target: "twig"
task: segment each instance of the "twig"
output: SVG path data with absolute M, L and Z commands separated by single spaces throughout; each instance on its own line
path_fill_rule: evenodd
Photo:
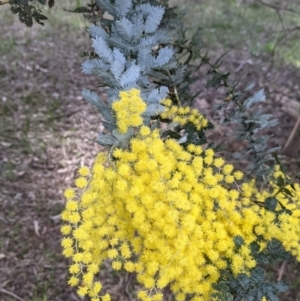
M 131 293 L 129 291 L 129 287 L 131 283 L 133 278 L 133 274 L 129 274 L 129 276 L 125 284 L 125 288 L 124 291 L 127 296 L 128 296 L 130 301 L 134 301 L 133 300 Z
M 74 110 L 74 111 L 63 114 L 60 114 L 49 117 L 49 119 L 57 119 L 65 117 L 69 117 L 83 110 L 81 109 L 76 109 L 78 110 Z
M 21 298 L 15 294 L 11 292 L 6 290 L 7 289 L 1 288 L 0 287 L 0 292 L 4 294 L 8 295 L 16 299 L 16 300 L 23 301 L 25 300 Z
M 270 4 L 265 2 L 261 0 L 256 0 L 256 1 L 265 6 L 273 9 L 277 11 L 284 11 L 294 13 L 296 14 L 300 14 L 300 12 L 298 12 L 295 10 L 290 8 L 286 8 Z
M 274 61 L 275 51 L 278 45 L 284 41 L 287 37 L 287 36 L 296 31 L 300 29 L 300 27 L 298 26 L 292 28 L 286 29 L 285 27 L 281 13 L 284 12 L 288 12 L 296 14 L 300 14 L 300 12 L 290 8 L 286 8 L 281 6 L 277 6 L 272 4 L 267 3 L 261 0 L 255 0 L 259 3 L 276 11 L 277 14 L 283 30 L 283 33 L 277 40 L 274 47 L 273 47 L 271 55 L 271 65 L 269 69 L 270 72 L 273 67 L 274 63 Z
M 280 21 L 283 31 L 285 31 L 286 30 L 283 20 L 280 10 L 276 10 L 276 12 Z
M 290 135 L 289 136 L 287 141 L 282 151 L 284 153 L 287 149 L 290 146 L 291 142 L 295 136 L 298 129 L 299 129 L 300 125 L 300 117 L 299 115 L 297 122 L 296 122 L 294 127 Z
M 272 56 L 273 58 L 275 54 L 275 50 L 280 43 L 286 39 L 288 35 L 292 34 L 293 32 L 298 31 L 300 30 L 300 26 L 295 26 L 297 27 L 290 28 L 285 30 L 282 35 L 278 38 L 272 51 Z
M 66 117 L 70 117 L 75 114 L 81 111 L 82 111 L 82 109 L 79 109 L 69 112 L 61 114 L 54 115 L 52 116 L 47 117 L 49 118 L 43 119 L 36 119 L 35 121 L 39 122 L 43 121 L 45 123 L 50 121 L 51 120 L 55 120 Z
M 285 261 L 284 261 L 281 266 L 279 270 L 278 269 L 278 274 L 277 281 L 281 281 L 284 273 L 287 262 Z

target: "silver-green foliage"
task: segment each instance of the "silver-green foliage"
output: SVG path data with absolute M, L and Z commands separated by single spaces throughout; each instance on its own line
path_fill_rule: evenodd
M 98 4 L 102 9 L 110 14 L 110 18 L 101 18 L 99 26 L 91 26 L 88 31 L 92 39 L 95 52 L 83 65 L 83 69 L 86 74 L 97 74 L 102 80 L 101 86 L 108 86 L 108 98 L 105 102 L 94 92 L 85 89 L 82 94 L 88 101 L 97 107 L 104 119 L 103 123 L 110 134 L 101 134 L 98 139 L 98 143 L 108 146 L 116 145 L 125 147 L 134 133 L 132 128 L 123 136 L 117 131 L 111 105 L 118 97 L 119 91 L 137 87 L 141 89 L 143 98 L 147 103 L 148 108 L 144 116 L 146 121 L 163 109 L 160 104 L 161 100 L 168 95 L 174 103 L 189 105 L 196 96 L 190 92 L 189 85 L 198 77 L 193 74 L 203 65 L 209 64 L 211 79 L 209 83 L 217 88 L 224 85 L 228 90 L 228 94 L 232 96 L 230 102 L 226 102 L 217 108 L 220 124 L 226 124 L 232 122 L 237 124 L 237 139 L 249 141 L 248 147 L 242 153 L 237 155 L 251 157 L 250 170 L 254 171 L 256 175 L 265 175 L 264 169 L 271 158 L 271 153 L 277 149 L 268 150 L 266 142 L 268 138 L 261 135 L 261 130 L 276 126 L 276 122 L 271 116 L 253 108 L 253 105 L 264 102 L 265 98 L 262 90 L 255 93 L 249 98 L 244 97 L 254 86 L 250 86 L 243 91 L 237 93 L 236 84 L 229 84 L 229 73 L 222 74 L 218 70 L 220 60 L 212 64 L 207 56 L 200 56 L 201 42 L 199 38 L 200 30 L 195 34 L 191 40 L 186 39 L 184 30 L 177 11 L 171 9 L 166 6 L 162 7 L 156 0 L 141 0 L 98 0 Z M 263 267 L 255 267 L 249 274 L 231 275 L 228 270 L 223 270 L 219 281 L 215 287 L 216 293 L 214 297 L 218 300 L 230 301 L 235 300 L 261 300 L 263 296 L 272 301 L 278 301 L 277 295 L 288 288 L 281 282 L 275 282 L 266 275 Z M 182 127 L 170 123 L 163 135 L 168 135 L 178 140 L 184 146 L 189 143 L 202 144 L 207 142 L 204 131 L 198 132 L 190 125 Z M 285 254 L 280 244 L 276 241 L 269 243 L 264 252 L 260 252 L 259 241 L 250 246 L 252 254 L 262 266 L 266 264 L 271 264 L 276 260 L 289 260 L 289 254 Z M 235 247 L 240 248 L 244 242 L 236 236 Z M 183 62 L 179 63 L 179 57 L 183 58 Z M 271 205 L 265 208 L 272 211 Z M 194 64 L 198 57 L 200 62 Z
M 168 95 L 169 90 L 166 86 L 158 84 L 153 81 L 153 73 L 161 74 L 162 71 L 167 71 L 178 67 L 172 47 L 168 46 L 171 40 L 169 36 L 165 30 L 160 28 L 161 23 L 165 10 L 163 6 L 157 5 L 153 5 L 134 0 L 117 0 L 113 1 L 103 0 L 98 0 L 98 5 L 109 14 L 110 17 L 101 19 L 101 26 L 92 25 L 88 30 L 92 40 L 92 44 L 95 51 L 94 56 L 83 63 L 82 67 L 84 74 L 93 74 L 98 75 L 101 79 L 101 85 L 109 87 L 108 96 L 106 102 L 102 99 L 94 92 L 85 89 L 82 94 L 87 101 L 96 106 L 102 115 L 104 121 L 104 125 L 110 133 L 115 132 L 117 126 L 111 108 L 111 104 L 118 99 L 119 92 L 122 90 L 128 90 L 132 88 L 139 88 L 144 101 L 147 103 L 147 109 L 144 114 L 145 122 L 150 121 L 151 116 L 156 115 L 163 110 L 163 106 L 159 103 Z M 112 133 L 105 139 L 101 133 L 98 141 L 100 144 L 111 145 L 119 145 L 129 138 L 122 135 L 112 137 Z
M 258 182 L 262 181 L 268 183 L 271 174 L 277 158 L 276 152 L 280 150 L 280 147 L 269 148 L 268 141 L 271 136 L 265 132 L 278 125 L 278 120 L 274 118 L 272 114 L 265 114 L 263 110 L 259 105 L 264 105 L 266 98 L 263 89 L 253 93 L 250 91 L 254 88 L 254 84 L 250 84 L 242 91 L 237 92 L 233 90 L 233 98 L 230 102 L 219 104 L 215 106 L 215 113 L 221 125 L 234 125 L 234 137 L 236 141 L 244 141 L 244 148 L 241 150 L 233 153 L 233 158 L 243 161 L 243 159 L 247 159 L 247 164 L 244 169 L 250 174 L 255 174 Z M 247 98 L 243 96 L 247 93 L 253 94 Z

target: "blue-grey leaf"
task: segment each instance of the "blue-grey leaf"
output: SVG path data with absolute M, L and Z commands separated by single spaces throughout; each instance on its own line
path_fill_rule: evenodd
M 92 38 L 101 37 L 104 39 L 106 39 L 108 36 L 107 32 L 101 27 L 95 25 L 91 25 L 89 29 L 87 29 L 88 33 L 90 34 Z
M 155 104 L 153 103 L 148 105 L 146 110 L 143 114 L 143 115 L 148 116 L 154 116 L 164 111 L 165 107 L 159 104 Z
M 264 93 L 264 89 L 262 89 L 257 92 L 251 97 L 247 99 L 244 103 L 244 106 L 247 110 L 252 104 L 265 101 L 266 98 Z
M 86 61 L 82 63 L 82 72 L 85 74 L 91 75 L 95 66 L 94 65 L 91 61 L 92 60 L 86 60 Z
M 248 91 L 253 89 L 255 85 L 255 83 L 250 83 L 245 89 L 245 91 Z
M 133 47 L 132 47 L 131 43 L 126 41 L 121 37 L 117 35 L 112 35 L 109 42 L 112 47 L 116 47 L 122 50 L 123 49 L 127 52 L 131 51 Z
M 93 105 L 95 105 L 105 120 L 109 122 L 113 122 L 113 118 L 111 112 L 111 111 L 102 101 L 96 93 L 86 89 L 85 88 L 82 92 L 82 96 L 90 103 Z
M 132 0 L 116 0 L 114 4 L 116 12 L 119 17 L 120 18 L 125 17 L 132 8 Z
M 178 140 L 178 143 L 181 144 L 185 143 L 187 140 L 188 134 L 186 134 Z
M 91 39 L 93 40 L 93 43 L 92 43 L 96 53 L 98 54 L 98 56 L 107 62 L 112 63 L 113 59 L 112 52 L 105 40 L 101 37 L 97 36 L 95 39 Z
M 102 122 L 103 126 L 111 132 L 116 128 L 116 125 L 113 124 L 109 122 L 107 122 L 103 120 Z
M 111 65 L 111 71 L 117 80 L 118 79 L 124 71 L 126 61 L 125 57 L 118 48 L 114 48 L 113 53 L 113 62 Z
M 82 65 L 82 71 L 86 74 L 94 74 L 96 70 L 96 69 L 106 71 L 109 69 L 109 65 L 106 63 L 101 59 L 93 59 L 85 61 Z
M 164 12 L 164 8 L 160 6 L 155 7 L 153 6 L 152 5 L 150 12 L 150 13 L 147 18 L 145 24 L 145 32 L 148 33 L 152 33 L 156 31 L 162 19 Z
M 142 35 L 142 34 L 144 30 L 144 25 L 143 14 L 136 14 L 132 16 L 131 21 L 133 24 L 133 33 L 135 38 L 137 38 Z
M 106 146 L 110 146 L 114 145 L 117 141 L 117 140 L 113 135 L 109 134 L 105 135 L 99 134 L 97 141 L 100 144 Z
M 138 54 L 137 61 L 140 66 L 141 66 L 141 70 L 145 71 L 149 69 L 153 66 L 153 57 L 151 54 L 151 48 L 147 47 L 140 47 L 138 50 Z
M 125 87 L 125 86 L 130 84 L 136 82 L 140 75 L 140 71 L 141 69 L 139 65 L 132 65 L 121 75 L 120 80 L 120 82 L 121 86 Z
M 167 97 L 169 92 L 168 88 L 166 86 L 162 86 L 159 88 L 155 89 L 150 92 L 147 98 L 147 102 L 150 103 L 155 103 L 159 102 Z
M 128 19 L 124 17 L 124 18 L 120 19 L 122 20 L 116 21 L 116 28 L 120 35 L 128 41 L 130 42 L 134 36 L 133 25 Z

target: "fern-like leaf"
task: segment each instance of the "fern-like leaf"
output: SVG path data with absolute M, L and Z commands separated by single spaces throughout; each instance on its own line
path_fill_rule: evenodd
M 99 70 L 100 69 L 104 71 L 108 71 L 109 69 L 109 64 L 104 61 L 105 60 L 99 59 L 92 59 L 91 62 L 94 66 L 95 70 Z
M 122 50 L 126 53 L 132 50 L 132 44 L 126 41 L 121 37 L 118 35 L 112 35 L 109 42 L 112 47 L 116 47 Z
M 90 61 L 92 60 L 89 60 L 85 61 L 82 65 L 82 71 L 84 74 L 91 75 L 93 71 L 94 68 L 94 64 Z
M 91 27 L 87 29 L 88 33 L 90 34 L 92 38 L 101 37 L 105 40 L 105 39 L 109 37 L 108 36 L 107 32 L 101 27 L 95 25 L 91 25 L 93 26 L 89 26 Z
M 136 14 L 132 16 L 131 21 L 133 25 L 133 33 L 134 37 L 138 37 L 138 36 L 142 35 L 142 34 L 144 30 L 144 24 L 143 15 L 141 14 Z
M 160 67 L 164 65 L 169 62 L 172 57 L 174 54 L 173 50 L 172 49 L 168 47 L 165 47 L 160 49 L 157 57 L 154 61 L 155 65 L 155 67 Z
M 145 24 L 145 32 L 148 33 L 152 33 L 156 31 L 162 19 L 164 12 L 164 8 L 160 6 L 155 7 L 153 6 L 152 5 L 150 13 L 147 18 Z
M 150 92 L 147 98 L 147 102 L 150 103 L 159 103 L 162 99 L 166 98 L 169 93 L 169 91 L 167 87 L 163 86 L 159 87 L 161 88 L 154 89 Z
M 140 73 L 141 69 L 139 65 L 132 64 L 121 76 L 120 79 L 120 83 L 122 87 L 128 86 L 130 84 L 136 82 L 140 75 Z
M 134 33 L 133 30 L 133 25 L 127 18 L 123 17 L 120 21 L 116 21 L 116 29 L 120 35 L 126 39 L 126 40 L 130 42 L 132 39 Z
M 117 16 L 118 14 L 119 18 L 121 18 L 125 17 L 132 8 L 132 0 L 116 0 L 114 4 Z
M 117 80 L 118 79 L 124 71 L 125 67 L 126 60 L 125 57 L 119 49 L 115 48 L 114 47 L 113 54 L 113 58 L 114 60 L 111 66 L 111 71 Z
M 163 30 L 159 30 L 161 31 L 156 31 L 153 35 L 153 36 L 158 44 L 167 44 L 171 43 L 171 38 L 167 31 Z
M 142 70 L 145 71 L 153 66 L 153 57 L 151 54 L 151 48 L 147 47 L 140 47 L 138 51 L 138 56 L 137 61 L 139 65 L 140 65 Z
M 143 37 L 140 41 L 139 45 L 136 47 L 146 47 L 151 46 L 151 47 L 155 46 L 158 42 L 155 36 L 145 36 L 147 37 Z
M 113 118 L 111 114 L 111 110 L 105 105 L 96 93 L 91 91 L 87 89 L 84 89 L 82 92 L 82 96 L 91 104 L 97 107 L 98 110 L 106 121 L 111 122 L 113 121 Z
M 157 115 L 162 112 L 164 111 L 165 107 L 159 104 L 155 104 L 153 103 L 149 105 L 148 105 L 146 110 L 143 115 L 148 116 L 153 116 Z
M 113 59 L 112 52 L 111 50 L 105 41 L 102 37 L 97 37 L 94 39 L 92 44 L 95 50 L 99 57 L 105 60 L 106 62 L 111 63 L 112 63 Z

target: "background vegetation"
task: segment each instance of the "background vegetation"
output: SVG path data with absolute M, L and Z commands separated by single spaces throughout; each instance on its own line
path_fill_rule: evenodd
M 74 7 L 83 4 L 78 2 L 55 3 L 55 7 L 44 11 L 48 18 L 44 27 L 35 25 L 29 30 L 11 14 L 8 7 L 0 7 L 0 145 L 0 264 L 0 300 L 48 301 L 80 300 L 66 285 L 66 262 L 61 255 L 59 227 L 60 219 L 59 214 L 63 206 L 62 190 L 73 180 L 75 169 L 84 164 L 91 165 L 91 161 L 99 147 L 84 138 L 94 139 L 99 131 L 100 120 L 97 111 L 83 100 L 80 92 L 82 88 L 95 87 L 96 79 L 82 75 L 80 69 L 82 53 L 90 48 L 90 41 L 84 29 L 88 24 L 81 16 L 64 12 L 63 7 Z M 198 27 L 202 27 L 203 47 L 211 58 L 216 59 L 226 51 L 230 50 L 223 60 L 222 70 L 231 72 L 232 78 L 255 83 L 257 89 L 265 88 L 268 100 L 264 108 L 266 112 L 272 113 L 280 122 L 270 142 L 270 146 L 284 145 L 294 125 L 299 107 L 299 88 L 300 70 L 299 31 L 292 32 L 277 48 L 273 57 L 273 49 L 282 33 L 282 25 L 275 11 L 254 1 L 206 0 L 174 0 L 170 2 L 190 9 L 185 19 L 189 32 Z M 198 98 L 196 106 L 213 122 L 213 103 L 224 98 L 224 91 L 207 88 L 205 75 L 207 70 L 202 69 L 203 78 L 196 83 L 194 89 L 201 87 L 202 91 Z M 278 268 L 278 278 L 291 282 L 291 290 L 283 296 L 281 300 L 300 300 L 300 266 L 294 263 L 283 263 Z M 102 280 L 117 300 L 130 300 L 131 279 L 120 278 L 108 269 Z M 285 30 L 300 26 L 300 15 L 290 13 L 283 15 Z M 233 129 L 217 126 L 211 134 L 219 143 Z M 284 159 L 291 170 L 299 171 L 300 161 L 296 157 Z M 243 147 L 232 141 L 229 151 Z M 297 1 L 288 0 L 289 7 L 297 6 Z

